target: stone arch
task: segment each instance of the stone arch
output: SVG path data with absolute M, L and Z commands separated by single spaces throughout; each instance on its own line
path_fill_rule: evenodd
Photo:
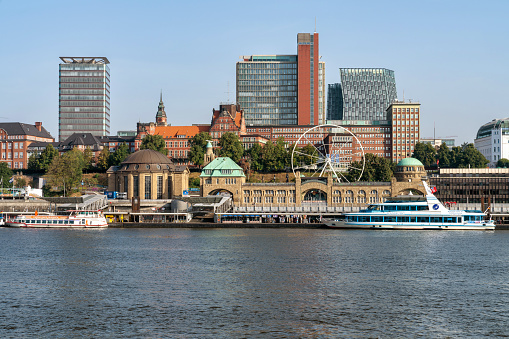
M 234 194 L 230 190 L 223 188 L 217 188 L 210 191 L 209 191 L 207 195 L 218 195 L 225 194 L 229 195 L 232 199 L 234 198 Z
M 317 202 L 320 203 L 326 203 L 327 201 L 327 193 L 324 191 L 318 188 L 312 188 L 302 192 L 302 202 L 307 203 Z

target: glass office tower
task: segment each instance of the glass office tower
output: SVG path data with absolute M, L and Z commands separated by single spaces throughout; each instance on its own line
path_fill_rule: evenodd
M 342 95 L 341 86 L 339 83 L 328 84 L 327 103 L 327 120 L 341 120 L 343 105 L 343 99 Z
M 325 63 L 319 61 L 319 44 L 318 33 L 298 33 L 297 38 L 297 55 L 261 55 L 243 56 L 236 66 L 236 99 L 244 113 L 247 126 L 274 125 L 315 125 L 321 123 L 325 120 Z
M 237 100 L 244 112 L 247 126 L 260 125 L 297 125 L 297 55 L 255 55 L 243 57 L 244 61 L 237 63 Z
M 97 136 L 105 136 L 110 134 L 110 71 L 108 66 L 109 62 L 107 58 L 103 57 L 59 57 L 63 61 L 59 66 L 59 141 L 62 141 L 74 133 L 90 133 Z
M 339 120 L 363 120 L 370 121 L 391 120 L 387 115 L 387 109 L 397 98 L 396 85 L 394 71 L 381 68 L 340 68 L 341 87 L 343 102 Z

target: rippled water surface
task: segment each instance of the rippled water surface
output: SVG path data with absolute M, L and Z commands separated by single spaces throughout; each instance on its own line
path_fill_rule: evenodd
M 19 229 L 0 228 L 0 337 L 182 337 L 186 338 L 257 337 L 484 337 L 509 336 L 509 232 L 413 231 L 351 231 L 319 229 L 132 229 L 79 230 Z

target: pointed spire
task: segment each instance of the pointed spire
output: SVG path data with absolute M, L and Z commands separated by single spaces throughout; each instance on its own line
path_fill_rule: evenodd
M 161 88 L 160 98 L 160 102 L 162 102 L 162 90 Z

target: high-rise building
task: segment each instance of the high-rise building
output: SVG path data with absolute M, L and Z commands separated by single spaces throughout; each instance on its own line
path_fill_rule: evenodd
M 342 107 L 340 110 L 341 117 L 337 120 L 358 120 L 371 121 L 390 120 L 387 116 L 387 107 L 397 99 L 396 85 L 394 71 L 381 68 L 341 68 L 340 71 L 342 98 L 343 98 Z
M 72 134 L 81 132 L 90 133 L 96 136 L 105 136 L 110 134 L 110 71 L 108 66 L 109 62 L 106 57 L 59 57 L 62 61 L 59 67 L 59 141 L 63 141 Z
M 243 56 L 241 61 L 236 64 L 236 98 L 245 114 L 246 125 L 250 126 L 267 125 L 315 125 L 325 121 L 325 95 L 324 91 L 325 75 L 325 64 L 319 61 L 319 44 L 318 33 L 311 34 L 307 33 L 298 33 L 297 38 L 297 55 L 259 55 Z
M 403 159 L 412 156 L 414 149 L 416 143 L 420 141 L 420 103 L 393 102 L 387 109 L 387 116 L 391 117 L 392 125 L 392 159 L 394 162 L 398 162 Z
M 327 103 L 327 120 L 341 120 L 342 115 L 343 103 L 343 99 L 342 94 L 341 87 L 340 83 L 328 84 Z

